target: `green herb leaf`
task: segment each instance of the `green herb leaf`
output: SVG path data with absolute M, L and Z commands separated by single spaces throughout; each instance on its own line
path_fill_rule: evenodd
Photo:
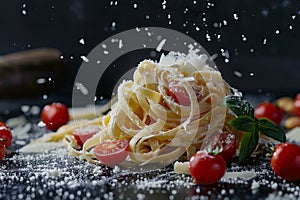
M 242 99 L 241 97 L 237 96 L 228 96 L 226 99 L 226 104 L 229 109 L 235 114 L 239 117 L 240 116 L 246 115 L 251 117 L 254 118 L 254 109 L 247 101 Z
M 259 119 L 258 120 L 258 127 L 260 132 L 265 135 L 276 140 L 281 142 L 285 142 L 286 140 L 286 136 L 283 130 L 281 129 L 275 124 L 271 121 L 265 118 L 261 118 Z
M 255 150 L 257 146 L 259 138 L 259 135 L 255 128 L 253 132 L 246 132 L 243 137 L 241 142 L 239 158 L 239 162 L 241 163 L 245 161 Z
M 239 116 L 238 118 L 234 118 L 234 119 L 228 122 L 228 124 L 229 124 L 235 128 L 241 131 L 248 132 L 253 132 L 255 131 L 256 123 L 255 119 L 245 115 L 243 116 Z

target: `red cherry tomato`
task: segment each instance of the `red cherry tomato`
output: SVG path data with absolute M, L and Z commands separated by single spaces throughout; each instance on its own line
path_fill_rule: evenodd
M 273 154 L 271 160 L 271 166 L 276 175 L 277 175 L 288 181 L 293 181 L 300 180 L 300 148 L 298 145 L 290 143 L 280 143 L 280 144 L 276 146 Z
M 6 151 L 6 147 L 2 144 L 0 144 L 0 160 L 2 160 L 5 156 Z
M 217 144 L 216 143 L 215 148 L 220 148 L 222 149 L 219 155 L 223 157 L 227 164 L 230 164 L 233 158 L 236 154 L 236 139 L 234 134 L 228 132 L 224 132 L 220 134 L 219 137 Z
M 84 127 L 81 127 L 74 130 L 73 131 L 72 133 L 74 137 L 75 138 L 77 143 L 79 146 L 83 146 L 83 145 L 85 142 L 99 131 L 100 131 L 100 128 L 96 126 L 88 126 Z
M 97 145 L 94 149 L 94 153 L 97 159 L 103 164 L 110 166 L 119 164 L 125 160 L 129 153 L 128 150 L 128 141 L 126 140 L 114 140 L 112 141 L 104 141 L 104 142 Z
M 296 115 L 300 117 L 300 99 L 296 99 L 294 102 L 295 112 Z
M 269 102 L 263 102 L 255 108 L 255 117 L 258 118 L 266 118 L 272 121 L 276 124 L 279 125 L 284 117 L 283 112 L 280 108 L 273 104 Z
M 219 155 L 213 156 L 215 155 L 211 155 L 206 151 L 198 151 L 190 160 L 189 164 L 190 172 L 194 179 L 196 183 L 204 185 L 208 185 L 213 184 L 217 182 L 222 178 L 225 173 L 226 169 L 226 163 L 224 159 Z
M 169 96 L 177 103 L 184 106 L 190 106 L 191 102 L 187 92 L 185 88 L 181 85 L 178 83 L 170 83 L 169 88 L 168 92 L 167 90 L 167 95 Z M 194 89 L 195 94 L 197 98 L 198 102 L 202 99 L 202 94 Z
M 60 127 L 63 125 L 67 124 L 69 120 L 69 116 L 68 109 L 64 104 L 58 103 L 55 103 L 47 105 L 42 109 L 41 115 L 41 118 L 44 123 L 45 123 L 47 128 L 50 130 L 55 131 Z
M 12 141 L 12 135 L 11 131 L 7 126 L 5 123 L 1 122 L 0 123 L 0 144 L 4 145 L 7 148 L 11 145 Z

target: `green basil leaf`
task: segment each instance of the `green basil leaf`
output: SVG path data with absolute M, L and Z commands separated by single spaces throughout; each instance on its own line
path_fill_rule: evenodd
M 248 116 L 240 116 L 237 118 L 235 118 L 228 122 L 228 124 L 241 131 L 248 132 L 253 132 L 255 131 L 256 123 L 255 119 L 252 118 Z
M 286 140 L 286 136 L 283 130 L 281 129 L 275 124 L 271 121 L 265 118 L 259 118 L 258 121 L 258 127 L 259 131 L 263 134 L 280 142 L 285 142 Z
M 244 133 L 244 135 L 241 141 L 240 151 L 239 156 L 239 162 L 241 163 L 245 161 L 255 150 L 257 146 L 259 138 L 259 135 L 257 131 L 255 130 L 252 132 L 248 132 Z
M 254 118 L 254 109 L 247 101 L 242 99 L 241 97 L 237 96 L 228 96 L 226 99 L 226 104 L 229 109 L 235 114 L 238 116 L 246 115 L 251 117 Z

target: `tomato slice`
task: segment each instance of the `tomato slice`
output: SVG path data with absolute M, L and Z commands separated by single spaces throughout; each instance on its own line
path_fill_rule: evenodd
M 103 164 L 110 166 L 119 164 L 125 160 L 129 153 L 128 150 L 128 141 L 126 140 L 114 140 L 112 141 L 104 141 L 104 142 L 97 145 L 94 149 L 94 153 L 97 159 Z
M 177 103 L 184 106 L 190 106 L 191 102 L 187 92 L 185 88 L 179 83 L 171 82 L 169 85 L 169 90 L 168 88 L 167 95 L 169 96 Z M 202 97 L 202 96 L 201 92 L 198 91 L 193 87 L 198 102 L 201 101 Z
M 85 127 L 81 127 L 74 130 L 73 131 L 72 133 L 76 141 L 79 146 L 83 146 L 84 143 L 90 138 L 94 135 L 101 130 L 98 126 L 87 126 Z
M 168 97 L 169 96 L 177 103 L 184 106 L 189 106 L 190 104 L 191 103 L 187 92 L 183 86 L 178 84 L 179 83 L 170 83 L 168 92 L 167 93 Z

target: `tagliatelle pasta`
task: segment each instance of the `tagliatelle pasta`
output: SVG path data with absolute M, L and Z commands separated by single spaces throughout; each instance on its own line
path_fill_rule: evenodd
M 234 117 L 228 112 L 224 103 L 225 96 L 231 94 L 230 86 L 224 81 L 219 71 L 211 67 L 206 63 L 207 59 L 207 55 L 197 55 L 197 51 L 190 51 L 188 55 L 172 52 L 167 55 L 163 55 L 158 63 L 148 60 L 143 61 L 139 64 L 134 73 L 133 80 L 124 81 L 118 88 L 117 99 L 111 106 L 111 110 L 107 114 L 92 120 L 75 121 L 62 127 L 55 133 L 47 135 L 34 142 L 57 142 L 65 140 L 69 150 L 74 156 L 79 157 L 93 163 L 102 164 L 94 156 L 93 150 L 96 145 L 107 140 L 128 140 L 129 145 L 127 161 L 134 163 L 140 166 L 153 163 L 165 165 L 172 163 L 179 158 L 184 155 L 186 159 L 192 155 L 198 150 L 209 146 L 215 144 L 218 137 L 213 137 L 223 131 L 234 131 L 225 123 Z M 91 138 L 86 141 L 81 149 L 79 149 L 72 134 L 73 129 L 90 125 L 99 126 L 101 130 Z M 174 99 L 170 94 L 170 85 L 175 85 L 185 91 L 188 98 L 188 105 L 182 105 L 179 99 Z

